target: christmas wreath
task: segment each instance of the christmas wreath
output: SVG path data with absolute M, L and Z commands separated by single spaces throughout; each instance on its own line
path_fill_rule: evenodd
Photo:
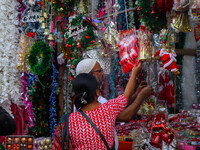
M 41 75 L 45 73 L 49 68 L 51 65 L 52 53 L 53 51 L 49 45 L 49 44 L 46 43 L 42 41 L 38 41 L 36 42 L 35 42 L 30 51 L 30 56 L 28 58 L 29 63 L 31 71 L 35 74 L 37 75 Z M 41 61 L 39 62 L 38 58 L 41 53 L 42 58 L 41 56 Z
M 75 50 L 80 49 L 84 50 L 91 44 L 92 44 L 95 38 L 95 35 L 93 31 L 93 27 L 96 26 L 86 17 L 84 17 L 86 19 L 83 19 L 83 16 L 81 13 L 80 15 L 76 17 L 69 23 L 67 25 L 65 33 L 65 39 L 66 47 L 72 50 Z
M 158 7 L 158 5 L 156 1 L 148 0 L 138 0 L 137 8 L 139 17 L 140 17 L 142 22 L 144 22 L 148 29 L 149 30 L 154 33 L 159 33 L 159 32 L 162 28 L 166 28 L 167 22 L 166 15 L 166 11 L 161 12 Z
M 28 0 L 23 0 L 23 4 L 26 9 L 23 12 L 21 20 L 21 29 L 23 33 L 29 37 L 32 37 L 36 39 L 34 40 L 40 40 L 44 39 L 44 29 L 41 28 L 42 24 L 40 22 L 40 17 L 42 9 L 39 4 L 40 3 L 36 2 L 32 5 L 30 4 Z M 49 24 L 49 21 L 46 22 Z
M 62 0 L 52 0 L 53 7 L 52 7 L 55 12 L 57 12 L 57 14 L 62 16 L 65 15 L 63 16 L 68 16 L 69 14 L 70 13 L 74 11 L 74 6 L 76 5 L 76 1 L 70 0 L 60 1 Z

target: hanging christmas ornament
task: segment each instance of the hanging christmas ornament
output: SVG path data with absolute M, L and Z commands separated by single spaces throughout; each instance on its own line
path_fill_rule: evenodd
M 50 25 L 50 33 L 48 37 L 48 40 L 53 41 L 55 39 L 52 31 L 51 30 L 52 30 L 52 26 Z M 52 18 L 53 8 L 52 7 L 53 3 L 51 3 L 51 13 L 50 22 L 52 22 Z
M 45 30 L 44 35 L 48 35 L 49 34 L 49 30 L 48 27 L 45 27 Z
M 191 18 L 191 19 L 197 22 L 199 22 L 200 20 L 200 1 L 198 0 L 191 0 L 190 12 L 189 10 Z
M 147 31 L 146 26 L 140 26 L 139 33 L 139 53 L 138 60 L 144 61 L 148 61 L 151 60 L 151 54 L 152 54 L 151 50 L 149 46 L 149 41 L 150 43 Z
M 29 54 L 30 49 L 33 44 L 34 40 L 34 38 L 25 36 L 22 32 L 21 34 L 20 41 L 20 48 L 18 62 L 16 68 L 17 69 L 23 72 L 28 71 L 29 69 L 28 63 L 27 61 L 27 57 Z
M 64 10 L 61 6 L 60 11 L 60 12 L 64 12 L 62 11 Z
M 43 14 L 45 19 L 49 18 L 48 17 L 47 12 L 45 10 Z
M 42 24 L 41 28 L 45 29 L 45 21 L 43 21 Z
M 113 6 L 113 7 L 115 11 L 116 12 L 120 10 L 120 6 L 118 2 L 118 0 L 115 0 L 115 2 Z
M 45 19 L 43 15 L 41 15 L 40 18 L 40 19 L 41 24 L 44 20 L 45 22 Z
M 52 4 L 55 5 L 56 4 L 56 0 L 52 0 Z
M 64 46 L 62 50 L 62 52 L 64 55 L 65 59 L 67 59 L 67 61 L 70 57 L 70 49 L 68 47 Z
M 53 33 L 54 32 L 50 32 L 48 39 L 48 40 L 52 41 L 55 40 Z
M 117 30 L 115 28 L 115 24 L 111 21 L 108 25 L 104 33 L 104 38 L 107 43 L 108 45 L 109 43 L 110 48 L 111 46 L 114 51 L 118 51 L 119 36 L 119 34 Z
M 176 63 L 176 54 L 174 50 L 171 50 L 171 53 L 167 52 L 167 50 L 163 48 L 163 49 L 158 50 L 154 55 L 153 57 L 160 56 L 160 62 L 164 63 L 163 64 L 163 66 L 162 67 L 168 70 L 173 72 L 175 75 L 179 75 L 180 74 L 178 65 Z
M 80 13 L 84 14 L 88 12 L 88 2 L 89 4 L 88 0 L 80 0 L 79 4 L 78 5 L 78 9 L 79 13 Z
M 173 17 L 173 21 L 172 23 L 173 27 L 174 27 L 181 32 L 190 32 L 192 31 L 190 26 L 190 22 L 189 18 L 188 11 L 183 12 L 181 11 L 177 11 L 175 16 Z
M 121 41 L 120 41 L 118 45 L 120 49 L 119 52 L 120 62 L 119 62 L 123 69 L 124 74 L 125 73 L 130 72 L 135 65 L 136 64 L 137 66 L 138 62 L 137 58 L 138 56 L 138 38 L 134 32 L 135 31 L 131 29 L 131 30 L 126 31 L 120 34 L 121 37 L 123 37 Z
M 194 34 L 196 42 L 198 42 L 200 39 L 200 24 L 196 24 L 198 25 L 195 25 L 194 30 Z
M 22 32 L 26 35 L 28 35 L 28 33 L 35 33 L 35 40 L 43 40 L 44 38 L 44 32 L 45 24 L 42 23 L 46 21 L 43 15 L 43 3 L 42 1 L 40 6 L 40 3 L 37 1 L 33 1 L 35 2 L 31 5 L 29 4 L 27 0 L 23 0 L 26 6 L 26 8 L 23 13 L 22 16 L 21 22 L 21 26 Z M 41 28 L 42 27 L 44 28 Z
M 77 2 L 78 1 L 70 0 L 62 0 L 64 1 L 58 0 L 53 0 L 52 3 L 52 9 L 55 10 L 53 11 L 57 13 L 57 15 L 62 16 L 68 16 L 69 14 L 74 12 L 74 6 L 76 6 Z
M 176 4 L 174 8 L 175 12 L 175 14 L 173 18 L 172 23 L 173 27 L 180 31 L 181 32 L 190 32 L 192 31 L 190 25 L 190 21 L 188 13 L 190 5 L 190 4 L 189 0 L 182 1 L 178 0 L 176 0 L 175 3 Z

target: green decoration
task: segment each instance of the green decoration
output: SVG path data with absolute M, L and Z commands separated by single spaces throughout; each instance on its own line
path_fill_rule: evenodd
M 53 69 L 49 68 L 44 75 L 42 75 L 38 76 L 38 80 L 34 81 L 30 87 L 28 87 L 28 96 L 31 102 L 32 102 L 34 114 L 35 114 L 35 118 L 34 120 L 35 126 L 31 127 L 32 128 L 28 127 L 27 133 L 28 135 L 32 135 L 35 137 L 46 137 L 50 136 L 49 115 L 50 104 L 49 100 L 51 92 L 51 90 L 50 88 L 46 88 L 47 85 L 51 85 L 52 81 L 51 77 L 52 75 L 52 70 Z M 32 78 L 31 75 L 30 78 Z
M 82 50 L 86 50 L 86 49 L 95 39 L 95 35 L 93 31 L 93 26 L 89 19 L 88 18 L 84 19 L 83 18 L 83 14 L 81 14 L 75 18 L 69 23 L 67 25 L 65 32 L 65 36 L 66 42 L 65 40 L 66 46 L 66 47 L 70 49 L 71 50 L 75 50 L 75 53 L 78 49 Z M 81 38 L 79 39 L 75 39 L 76 35 L 77 36 L 80 35 L 81 35 Z M 73 27 L 73 31 L 72 29 Z M 82 30 L 84 31 L 81 31 Z
M 43 74 L 50 68 L 52 60 L 52 53 L 53 51 L 49 45 L 49 44 L 46 43 L 42 41 L 37 41 L 39 42 L 35 42 L 30 51 L 30 56 L 28 58 L 29 63 L 31 71 L 35 74 L 37 75 L 41 75 Z M 42 55 L 41 60 L 41 62 L 39 62 L 38 58 L 40 57 L 39 55 L 41 54 Z
M 157 6 L 157 5 L 156 1 L 148 0 L 138 0 L 137 8 L 139 17 L 140 17 L 142 23 L 143 22 L 144 22 L 150 32 L 151 31 L 153 33 L 159 33 L 159 31 L 167 26 L 167 21 L 165 12 L 160 12 Z
M 1 144 L 0 145 L 0 150 L 5 150 L 5 144 L 3 143 Z
M 100 7 L 102 10 L 103 6 L 103 1 L 102 0 L 98 0 L 97 10 L 98 9 L 99 11 Z
M 55 12 L 60 16 L 67 16 L 72 12 L 74 12 L 74 6 L 76 5 L 76 1 L 72 0 L 61 0 L 63 1 L 59 0 L 51 0 L 52 4 L 52 7 Z
M 94 27 L 91 21 L 86 16 L 85 19 L 83 19 L 84 15 L 82 14 L 80 14 L 69 23 L 67 24 L 65 32 L 65 40 L 66 48 L 69 49 L 70 52 L 72 56 L 67 62 L 70 70 L 69 79 L 70 80 L 69 82 L 71 83 L 71 80 L 74 78 L 75 74 L 75 70 L 76 66 L 82 59 L 82 55 L 83 51 L 86 51 L 87 47 L 88 47 L 94 42 L 96 37 L 93 31 L 93 27 Z

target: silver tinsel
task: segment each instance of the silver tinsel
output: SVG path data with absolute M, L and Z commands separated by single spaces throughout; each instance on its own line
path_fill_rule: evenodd
M 72 104 L 71 98 L 70 96 L 72 91 L 71 90 L 71 86 L 70 88 L 69 82 L 68 75 L 69 77 L 68 73 L 69 75 L 69 71 L 68 67 L 65 67 L 64 74 L 64 78 L 63 80 L 64 84 L 63 91 L 64 105 L 64 112 L 70 112 L 68 113 L 72 112 L 72 107 L 71 102 Z

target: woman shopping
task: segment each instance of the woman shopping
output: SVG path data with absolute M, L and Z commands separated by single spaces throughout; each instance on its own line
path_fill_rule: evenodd
M 127 105 L 130 97 L 134 93 L 136 78 L 137 74 L 141 71 L 141 62 L 139 65 L 133 68 L 130 78 L 125 89 L 124 93 L 118 97 L 110 100 L 104 104 L 100 104 L 97 99 L 100 93 L 99 87 L 95 77 L 89 74 L 84 73 L 80 74 L 73 80 L 72 84 L 72 88 L 75 94 L 75 105 L 78 111 L 70 114 L 69 119 L 69 126 L 68 124 L 69 132 L 69 138 L 71 142 L 71 147 L 74 149 L 80 149 L 84 150 L 89 149 L 101 150 L 110 149 L 114 149 L 114 134 L 115 122 L 117 117 L 123 110 Z M 57 126 L 54 136 L 54 140 L 53 149 L 56 150 L 61 150 L 63 145 L 63 149 L 67 149 L 66 142 L 68 137 L 63 140 L 64 135 L 66 126 L 65 126 L 67 119 L 62 117 L 63 121 Z M 134 109 L 138 110 L 140 105 L 146 98 L 150 96 L 153 90 L 150 86 L 146 86 L 146 87 L 142 89 L 133 103 L 135 107 Z

